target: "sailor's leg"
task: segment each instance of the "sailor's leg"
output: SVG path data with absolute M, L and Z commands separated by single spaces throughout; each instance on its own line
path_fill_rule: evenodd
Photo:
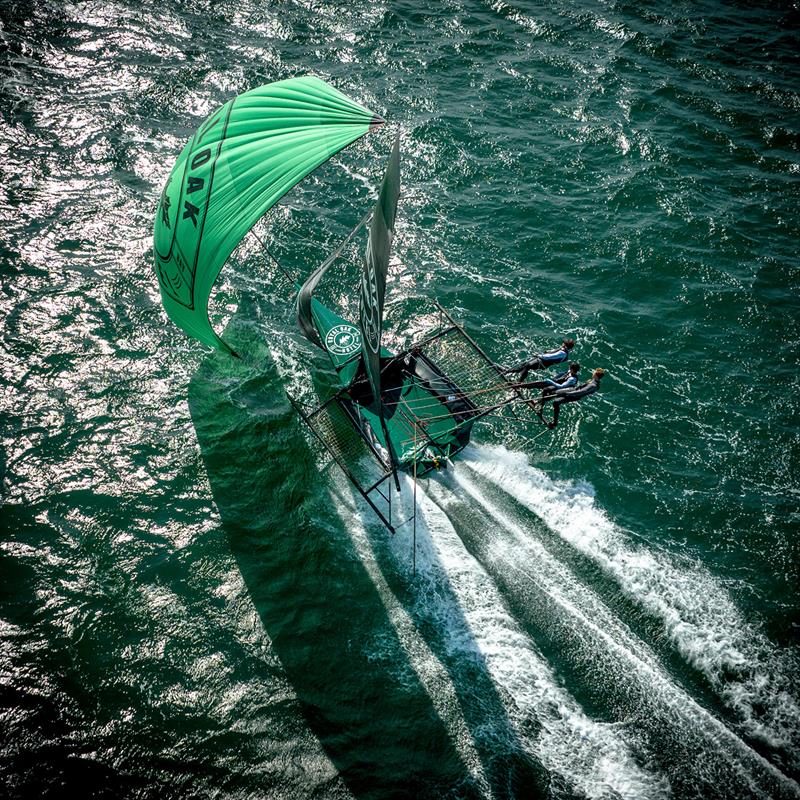
M 546 402 L 554 401 L 557 398 L 556 391 L 552 386 L 546 385 L 542 387 L 542 395 L 534 401 L 540 409 Z M 539 383 L 545 383 L 544 381 Z
M 545 403 L 555 400 L 555 395 L 544 390 L 540 396 L 529 402 L 529 404 L 534 411 L 541 417 L 541 411 Z
M 510 367 L 503 370 L 503 374 L 511 374 L 520 373 L 526 366 L 528 362 L 524 361 L 518 365 L 514 367 Z
M 534 382 L 520 383 L 515 386 L 520 389 L 543 389 L 549 385 L 547 381 L 532 381 Z
M 539 356 L 533 359 L 524 361 L 517 366 L 503 370 L 504 374 L 508 374 L 519 373 L 521 382 L 526 380 L 529 371 L 534 370 L 543 369 L 544 365 L 540 361 Z
M 553 418 L 552 422 L 547 425 L 551 429 L 556 427 L 558 423 L 560 408 L 564 401 L 560 398 L 556 398 L 553 403 Z
M 521 365 L 520 376 L 520 380 L 524 382 L 530 370 L 542 370 L 544 366 L 538 357 L 529 361 L 528 361 Z

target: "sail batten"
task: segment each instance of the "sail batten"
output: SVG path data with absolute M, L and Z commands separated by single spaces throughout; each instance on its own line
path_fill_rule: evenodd
M 302 77 L 269 84 L 237 96 L 210 115 L 182 150 L 164 187 L 156 214 L 154 237 L 154 260 L 164 306 L 171 319 L 188 334 L 213 347 L 230 350 L 213 329 L 208 319 L 208 297 L 225 261 L 253 225 L 298 182 L 338 152 L 369 131 L 377 116 L 318 78 Z

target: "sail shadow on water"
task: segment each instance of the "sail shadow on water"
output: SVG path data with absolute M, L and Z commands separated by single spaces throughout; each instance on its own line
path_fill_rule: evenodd
M 384 606 L 355 549 L 325 499 L 325 478 L 316 479 L 316 466 L 282 390 L 276 370 L 263 346 L 238 341 L 236 316 L 227 330 L 244 355 L 242 363 L 220 354 L 208 355 L 189 384 L 189 407 L 214 498 L 233 553 L 266 632 L 294 690 L 305 721 L 318 739 L 354 796 L 476 797 L 480 794 L 425 689 L 411 669 Z M 378 640 L 382 656 L 375 659 Z
M 350 525 L 352 538 L 365 562 L 373 564 L 393 601 L 401 605 L 424 644 L 427 652 L 446 672 L 449 685 L 492 797 L 525 798 L 548 796 L 552 778 L 537 758 L 530 744 L 539 737 L 541 725 L 534 714 L 526 714 L 521 724 L 512 722 L 507 709 L 515 706 L 516 699 L 498 688 L 489 668 L 483 649 L 474 636 L 471 625 L 448 578 L 448 566 L 440 561 L 432 548 L 418 548 L 417 570 L 413 569 L 411 551 L 406 545 L 411 534 L 411 521 L 401 524 L 396 537 L 388 536 L 385 527 L 376 521 L 366 507 L 362 507 L 364 525 Z M 359 515 L 357 495 L 341 479 L 331 490 L 340 504 L 342 516 Z M 401 496 L 393 495 L 395 523 L 410 515 L 412 487 L 410 480 L 403 479 Z M 424 519 L 419 519 L 420 539 L 426 531 Z

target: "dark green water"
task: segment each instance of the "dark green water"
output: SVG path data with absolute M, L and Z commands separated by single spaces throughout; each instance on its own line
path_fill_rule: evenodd
M 800 74 L 796 8 L 708 3 L 443 3 L 430 15 L 411 3 L 75 3 L 0 2 L 0 373 L 2 530 L 0 564 L 0 795 L 10 796 L 297 798 L 302 797 L 797 797 L 800 762 L 798 546 L 798 356 L 800 341 Z M 206 352 L 179 333 L 163 315 L 151 263 L 151 222 L 160 189 L 183 142 L 212 108 L 251 86 L 305 72 L 320 75 L 392 123 L 344 153 L 295 190 L 259 229 L 291 269 L 306 275 L 367 208 L 397 126 L 402 131 L 404 189 L 387 313 L 388 342 L 397 346 L 423 329 L 424 298 L 436 295 L 501 362 L 576 335 L 580 363 L 609 369 L 600 395 L 565 410 L 553 435 L 485 425 L 455 469 L 421 485 L 416 577 L 411 574 L 411 531 L 389 538 L 332 468 L 323 471 L 284 397 L 284 385 L 310 395 L 307 364 L 319 386 L 326 373 L 294 331 L 286 286 L 248 241 L 224 271 L 213 320 L 245 358 L 241 364 Z M 344 267 L 333 288 L 346 301 L 356 274 Z

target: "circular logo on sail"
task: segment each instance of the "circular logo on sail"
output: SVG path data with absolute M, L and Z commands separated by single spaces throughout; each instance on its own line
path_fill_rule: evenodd
M 342 324 L 332 327 L 327 333 L 325 339 L 325 346 L 329 352 L 336 355 L 347 356 L 356 352 L 361 347 L 361 335 L 357 328 L 348 324 Z

